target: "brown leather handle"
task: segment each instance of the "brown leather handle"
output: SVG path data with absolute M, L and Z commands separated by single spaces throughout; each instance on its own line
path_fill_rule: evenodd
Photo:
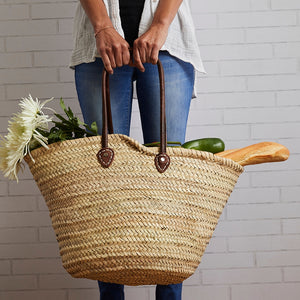
M 102 130 L 102 147 L 97 156 L 100 163 L 103 167 L 109 167 L 112 163 L 114 156 L 114 150 L 108 147 L 108 132 L 112 134 L 113 132 L 113 126 L 112 121 L 110 100 L 109 83 L 109 74 L 104 68 L 102 75 L 102 113 L 103 117 L 102 119 L 103 123 Z M 166 128 L 165 99 L 165 87 L 164 74 L 163 67 L 159 59 L 157 63 L 159 76 L 160 88 L 160 148 L 159 152 L 155 157 L 155 164 L 158 171 L 162 173 L 167 169 L 170 163 L 170 158 L 166 152 L 167 145 Z

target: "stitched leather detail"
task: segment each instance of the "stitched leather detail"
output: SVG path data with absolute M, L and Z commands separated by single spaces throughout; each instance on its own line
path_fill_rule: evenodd
M 170 157 L 165 153 L 160 153 L 155 156 L 155 163 L 157 170 L 161 173 L 165 172 L 165 171 L 168 167 L 170 164 Z
M 104 167 L 106 167 L 106 168 L 110 166 L 114 158 L 114 151 L 110 148 L 102 148 L 97 154 L 97 158 L 100 164 Z

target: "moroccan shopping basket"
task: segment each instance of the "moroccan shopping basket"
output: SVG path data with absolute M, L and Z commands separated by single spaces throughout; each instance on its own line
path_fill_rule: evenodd
M 65 141 L 49 145 L 49 149 L 39 148 L 30 152 L 36 163 L 27 156 L 26 161 L 47 204 L 59 247 L 63 266 L 72 277 L 85 278 L 129 285 L 162 284 L 180 283 L 194 273 L 217 224 L 218 220 L 239 176 L 243 171 L 243 167 L 231 160 L 216 156 L 211 153 L 182 148 L 166 147 L 166 130 L 163 68 L 158 61 L 161 95 L 161 121 L 161 140 L 160 147 L 146 147 L 130 137 L 119 134 L 112 134 L 112 127 L 109 96 L 108 73 L 104 70 L 102 79 L 103 95 L 103 135 Z

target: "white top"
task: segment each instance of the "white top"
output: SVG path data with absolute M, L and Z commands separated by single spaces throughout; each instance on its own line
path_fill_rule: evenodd
M 183 0 L 175 17 L 169 28 L 167 39 L 161 50 L 166 50 L 172 55 L 184 61 L 191 63 L 198 72 L 206 73 L 205 69 L 204 69 L 198 46 L 193 22 L 188 0 Z M 77 65 L 83 63 L 94 62 L 96 57 L 100 57 L 97 51 L 95 40 L 93 27 L 80 3 L 78 4 L 74 20 L 73 35 L 74 39 L 73 51 L 71 56 L 71 60 L 69 66 L 72 68 Z M 145 0 L 144 8 L 143 10 L 139 27 L 139 36 L 146 32 L 150 26 L 159 1 L 160 0 Z M 121 36 L 124 37 L 124 33 L 121 24 L 121 20 L 119 10 L 119 0 L 103 0 L 110 18 L 114 27 Z

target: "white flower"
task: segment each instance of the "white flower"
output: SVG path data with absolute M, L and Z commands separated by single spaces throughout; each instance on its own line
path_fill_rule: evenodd
M 23 98 L 19 105 L 21 106 L 22 110 L 20 113 L 14 115 L 12 119 L 9 123 L 8 133 L 5 137 L 1 137 L 0 144 L 0 169 L 3 171 L 4 175 L 10 179 L 14 179 L 18 180 L 17 174 L 22 166 L 22 160 L 28 153 L 33 161 L 34 161 L 30 153 L 30 149 L 40 144 L 46 148 L 48 148 L 47 143 L 47 138 L 42 135 L 37 129 L 48 130 L 48 123 L 52 121 L 52 118 L 44 114 L 42 110 L 43 108 L 52 110 L 52 109 L 45 107 L 45 104 L 54 99 L 52 98 L 41 103 L 36 97 L 35 101 L 30 94 L 28 98 Z

